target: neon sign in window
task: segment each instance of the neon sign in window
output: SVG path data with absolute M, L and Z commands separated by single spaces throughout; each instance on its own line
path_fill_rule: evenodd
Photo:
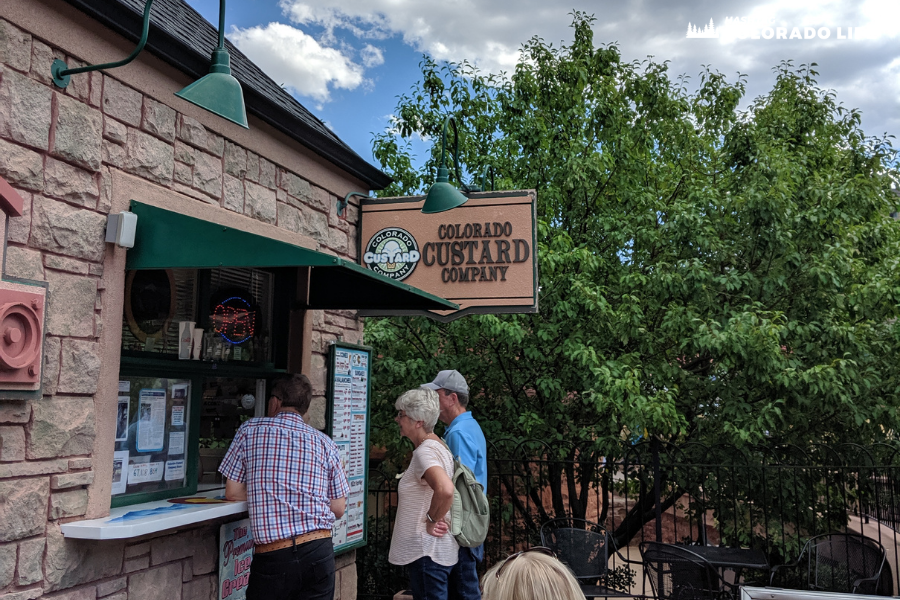
M 222 301 L 215 307 L 212 320 L 215 332 L 221 335 L 224 339 L 233 344 L 242 344 L 254 336 L 256 313 L 252 309 L 252 305 L 244 298 L 237 296 L 232 296 Z

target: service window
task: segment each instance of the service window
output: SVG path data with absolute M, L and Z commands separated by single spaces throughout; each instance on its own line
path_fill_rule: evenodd
M 190 494 L 223 485 L 217 469 L 239 425 L 248 418 L 264 413 L 268 381 L 286 369 L 286 347 L 288 335 L 288 310 L 296 287 L 295 270 L 225 269 L 208 270 L 152 270 L 127 272 L 112 488 L 112 507 Z M 281 319 L 273 319 L 274 305 L 279 304 Z
M 208 489 L 223 486 L 224 482 L 218 468 L 240 424 L 254 416 L 263 416 L 265 409 L 267 380 L 247 377 L 206 377 L 203 384 L 201 415 L 200 420 L 198 489 Z

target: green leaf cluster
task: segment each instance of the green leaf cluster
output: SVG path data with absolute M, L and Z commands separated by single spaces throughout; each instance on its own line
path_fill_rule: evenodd
M 831 92 L 817 87 L 815 65 L 778 64 L 773 89 L 740 110 L 747 82 L 705 69 L 692 93 L 685 77 L 672 79 L 665 61 L 625 61 L 616 45 L 596 46 L 591 16 L 573 13 L 573 41 L 556 47 L 537 37 L 527 41 L 513 74 L 485 75 L 470 63 L 440 63 L 423 58 L 421 81 L 398 99 L 394 128 L 374 137 L 374 156 L 396 182 L 383 195 L 422 193 L 434 179 L 439 143 L 419 169 L 409 141 L 415 136 L 438 141 L 445 116 L 454 115 L 460 127 L 460 161 L 474 173 L 490 162 L 498 175 L 497 189 L 536 189 L 541 308 L 538 314 L 469 316 L 445 325 L 421 317 L 368 320 L 365 337 L 378 351 L 373 383 L 378 402 L 374 423 L 382 444 L 397 438 L 389 407 L 400 392 L 430 380 L 439 369 L 456 368 L 467 377 L 473 390 L 472 407 L 492 442 L 507 438 L 586 443 L 613 456 L 621 441 L 653 435 L 668 441 L 755 443 L 873 442 L 893 436 L 897 427 L 900 383 L 897 377 L 900 223 L 892 219 L 896 157 L 889 137 L 868 137 L 860 128 L 860 112 L 844 108 Z

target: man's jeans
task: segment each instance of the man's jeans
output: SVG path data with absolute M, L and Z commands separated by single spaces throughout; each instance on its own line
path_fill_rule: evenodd
M 246 596 L 247 600 L 333 600 L 334 595 L 335 575 L 334 553 L 332 538 L 325 538 L 270 552 L 255 554 L 251 563 L 249 581 Z
M 446 567 L 434 562 L 430 557 L 425 556 L 407 565 L 410 582 L 410 588 L 414 600 L 446 600 L 448 591 L 448 580 L 452 567 Z
M 449 600 L 481 600 L 481 595 L 476 563 L 483 561 L 484 549 L 483 544 L 474 548 L 460 547 L 458 561 L 451 571 L 449 582 Z

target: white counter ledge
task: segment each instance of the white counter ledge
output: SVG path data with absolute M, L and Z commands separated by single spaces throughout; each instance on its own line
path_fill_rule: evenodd
M 138 504 L 111 509 L 109 517 L 67 523 L 60 526 L 62 534 L 67 538 L 99 540 L 120 539 L 127 539 L 227 516 L 238 515 L 247 511 L 247 502 L 229 502 L 224 500 L 224 488 L 200 492 L 188 497 L 168 499 Z

